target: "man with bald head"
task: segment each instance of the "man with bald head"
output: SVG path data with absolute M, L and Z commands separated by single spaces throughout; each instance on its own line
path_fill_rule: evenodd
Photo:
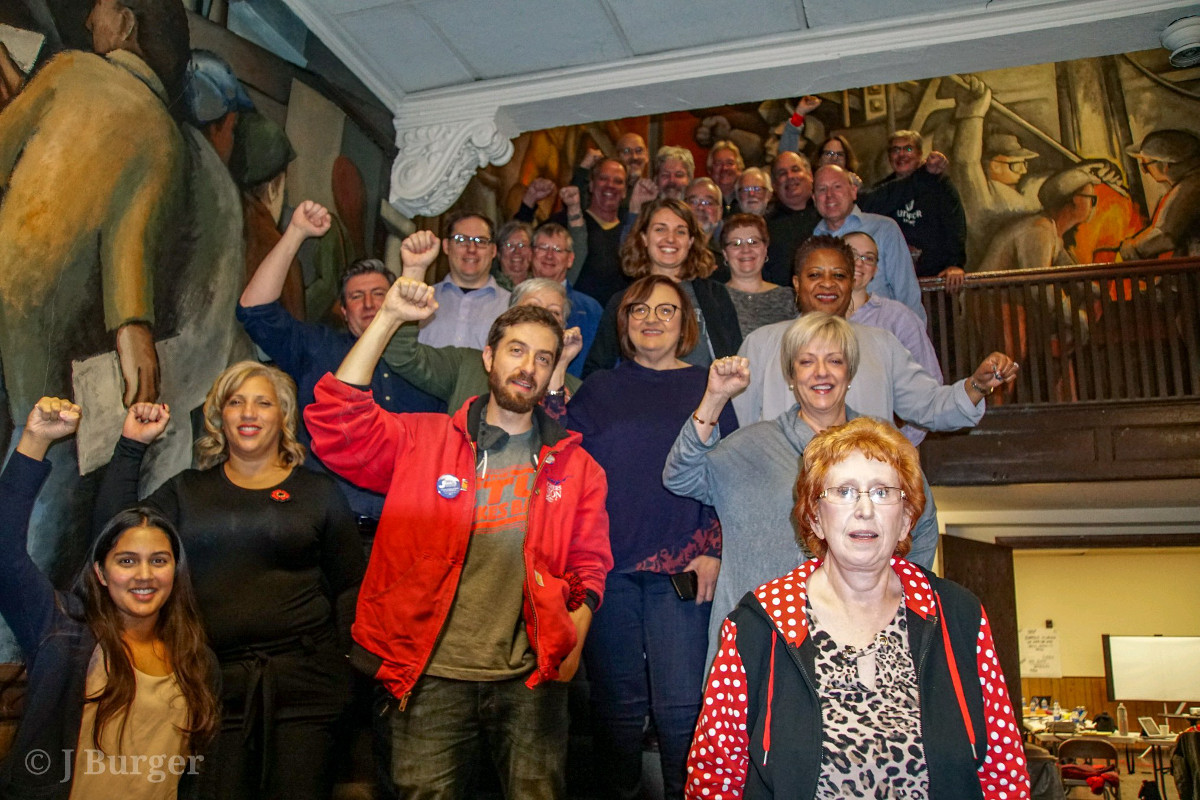
M 879 247 L 879 264 L 877 274 L 868 287 L 867 292 L 900 301 L 910 308 L 925 324 L 926 316 L 912 258 L 902 232 L 896 222 L 889 217 L 863 212 L 856 204 L 858 190 L 846 169 L 835 165 L 826 165 L 817 170 L 814 181 L 813 195 L 817 211 L 821 218 L 813 233 L 840 236 L 859 231 L 868 233 Z
M 777 155 L 772 166 L 775 202 L 766 217 L 770 241 L 767 260 L 763 272 L 764 281 L 787 286 L 791 281 L 793 256 L 800 244 L 811 235 L 820 218 L 812 201 L 813 182 L 810 164 L 805 156 L 786 149 Z

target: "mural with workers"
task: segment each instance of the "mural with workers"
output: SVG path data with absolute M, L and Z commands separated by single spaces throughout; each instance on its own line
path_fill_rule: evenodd
M 970 272 L 1193 254 L 1200 225 L 1200 131 L 1194 123 L 1200 104 L 1196 77 L 1170 67 L 1162 50 L 843 90 L 819 95 L 817 107 L 806 113 L 798 148 L 816 164 L 822 157 L 822 147 L 849 152 L 849 165 L 862 180 L 862 193 L 886 180 L 894 169 L 888 158 L 889 134 L 897 129 L 920 133 L 925 157 L 935 151 L 947 157 L 946 175 L 958 193 L 966 218 L 965 263 L 956 264 Z M 473 202 L 492 201 L 501 217 L 514 212 L 531 180 L 542 177 L 561 184 L 571 180 L 573 170 L 593 148 L 615 156 L 619 137 L 633 132 L 644 140 L 650 162 L 659 145 L 683 146 L 693 154 L 696 175 L 720 178 L 710 157 L 716 142 L 736 143 L 744 166 L 769 166 L 786 137 L 797 97 L 534 132 L 519 137 L 516 157 L 506 167 L 492 168 L 468 190 Z M 914 252 L 919 274 L 939 274 L 922 268 L 920 253 Z M 903 208 L 892 214 L 903 224 Z
M 341 270 L 350 260 L 380 251 L 389 229 L 377 211 L 387 178 L 391 131 L 358 126 L 326 81 L 263 50 L 248 48 L 232 33 L 170 2 L 68 0 L 58 3 L 13 3 L 0 7 L 0 358 L 4 364 L 0 444 L 10 453 L 32 405 L 43 395 L 73 397 L 86 408 L 79 434 L 51 448 L 52 478 L 39 497 L 29 537 L 32 556 L 59 582 L 74 572 L 81 558 L 100 469 L 109 461 L 128 405 L 141 399 L 166 401 L 174 412 L 163 441 L 150 450 L 141 476 L 145 492 L 192 464 L 193 417 L 213 380 L 227 364 L 256 354 L 233 314 L 238 297 L 266 252 L 280 239 L 279 221 L 298 197 L 316 199 L 333 211 L 332 235 L 311 244 L 293 264 L 280 301 L 295 318 L 319 320 L 334 311 Z M 17 654 L 0 636 L 0 661 Z M 243 83 L 231 61 L 256 78 Z

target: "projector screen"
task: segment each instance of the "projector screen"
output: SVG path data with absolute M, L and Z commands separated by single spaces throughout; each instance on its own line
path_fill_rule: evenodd
M 1200 637 L 1166 636 L 1118 636 L 1102 635 L 1103 640 L 1108 696 L 1111 701 L 1136 700 L 1173 702 L 1200 702 Z

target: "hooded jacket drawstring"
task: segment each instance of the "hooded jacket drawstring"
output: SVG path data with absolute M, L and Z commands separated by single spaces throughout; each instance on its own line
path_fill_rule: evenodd
M 971 746 L 973 757 L 977 760 L 978 756 L 975 733 L 969 714 L 954 654 L 949 637 L 946 617 L 941 607 L 940 594 L 934 591 L 934 597 L 938 612 L 950 675 Z
M 765 714 L 763 742 L 764 752 L 763 766 L 766 767 L 770 748 L 773 694 L 775 670 L 775 653 L 778 636 L 774 634 L 771 638 L 771 647 L 767 694 L 767 705 Z

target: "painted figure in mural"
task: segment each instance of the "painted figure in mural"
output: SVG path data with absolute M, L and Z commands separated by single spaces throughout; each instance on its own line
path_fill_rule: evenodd
M 159 364 L 155 346 L 156 274 L 180 234 L 188 150 L 170 109 L 181 109 L 179 98 L 189 56 L 187 16 L 181 4 L 147 0 L 106 0 L 96 3 L 87 19 L 95 53 L 66 51 L 49 60 L 0 114 L 0 321 L 0 348 L 11 417 L 16 422 L 43 395 L 72 396 L 72 361 L 116 350 L 121 399 L 126 404 L 159 397 Z M 80 490 L 75 440 L 52 445 L 47 458 L 56 465 L 34 513 L 30 537 L 32 555 L 41 564 L 73 568 L 82 556 L 72 536 L 91 499 Z
M 1097 203 L 1096 186 L 1102 182 L 1092 171 L 1075 166 L 1056 173 L 1044 182 L 1038 192 L 1038 199 L 1042 210 L 1009 223 L 994 236 L 984 257 L 978 266 L 979 271 L 1013 270 L 1052 266 L 1064 266 L 1077 263 L 1066 247 L 1064 238 L 1078 226 L 1091 218 Z
M 726 199 L 723 215 L 727 216 L 732 213 L 736 196 L 735 192 L 737 179 L 746 167 L 740 150 L 736 144 L 729 140 L 720 140 L 713 144 L 709 151 L 707 159 L 707 172 L 721 191 L 722 197 Z
M 1024 147 L 1013 134 L 994 134 L 984 139 L 984 121 L 992 100 L 991 89 L 975 76 L 964 76 L 969 88 L 958 93 L 955 110 L 956 128 L 951 157 L 951 174 L 965 206 L 968 223 L 967 264 L 973 266 L 981 261 L 992 236 L 1006 221 L 1039 210 L 1036 194 L 1040 181 L 1027 178 L 1029 161 L 1039 154 Z
M 1039 157 L 1038 153 L 1025 147 L 1015 135 L 1003 133 L 984 136 L 984 119 L 992 102 L 992 90 L 975 76 L 963 76 L 967 89 L 958 94 L 955 111 L 956 127 L 951 163 L 952 176 L 965 206 L 968 223 L 967 262 L 969 271 L 977 271 L 992 238 L 1006 224 L 1043 208 L 1037 193 L 1050 174 L 1033 175 L 1029 173 L 1030 161 Z M 1075 167 L 1089 171 L 1101 181 L 1114 186 L 1120 186 L 1123 180 L 1118 168 L 1109 161 L 1101 159 L 1081 160 L 1074 155 Z
M 1056 173 L 1043 183 L 1037 194 L 1043 210 L 1009 223 L 994 236 L 979 267 L 981 272 L 1071 265 L 1077 262 L 1066 244 L 1073 231 L 1092 217 L 1098 201 L 1097 188 L 1101 181 L 1094 172 L 1084 167 L 1075 166 Z M 1054 287 L 1032 286 L 1025 288 L 1023 298 L 1014 301 L 1011 294 L 1005 295 L 1000 304 L 1000 331 L 996 331 L 994 310 L 977 309 L 970 316 L 982 329 L 986 341 L 996 341 L 1019 360 L 1025 361 L 1028 351 L 1027 317 L 1031 303 L 1043 307 L 1042 315 L 1050 321 L 1063 314 L 1063 303 Z M 1055 397 L 1063 402 L 1074 397 L 1069 380 L 1054 387 Z M 1051 330 L 1070 329 L 1071 321 L 1068 317 L 1065 327 L 1049 322 Z
M 1158 130 L 1147 135 L 1139 148 L 1128 147 L 1129 154 L 1137 158 L 1144 173 L 1169 189 L 1155 210 L 1150 226 L 1121 244 L 1120 253 L 1122 260 L 1153 258 L 1170 250 L 1177 257 L 1200 255 L 1200 138 L 1191 132 L 1179 130 Z
M 241 189 L 246 243 L 243 286 L 249 282 L 265 257 L 280 240 L 279 226 L 284 206 L 288 165 L 297 157 L 286 132 L 276 122 L 256 112 L 247 112 L 240 115 L 235 128 L 235 144 L 229 169 Z M 298 260 L 293 259 L 279 300 L 290 315 L 301 320 L 306 319 L 306 306 L 301 268 Z
M 843 236 L 854 231 L 864 231 L 870 234 L 879 247 L 880 258 L 879 269 L 869 288 L 872 293 L 900 301 L 910 308 L 924 322 L 926 318 L 910 253 L 898 224 L 891 218 L 862 211 L 856 203 L 858 192 L 845 169 L 831 164 L 817 169 L 814 181 L 814 200 L 821 219 L 813 233 Z
M 784 286 L 791 285 L 793 256 L 801 243 L 811 235 L 821 217 L 812 201 L 813 179 L 810 163 L 804 155 L 784 149 L 776 157 L 772 166 L 776 202 L 766 215 L 770 243 L 763 275 L 767 281 Z
M 760 216 L 764 216 L 773 197 L 773 189 L 770 176 L 766 170 L 756 167 L 751 167 L 744 170 L 735 181 L 735 191 L 737 206 L 741 213 L 747 213 Z
M 914 130 L 899 130 L 889 137 L 887 155 L 892 172 L 861 198 L 860 205 L 865 211 L 886 215 L 898 223 L 910 250 L 918 278 L 939 276 L 945 279 L 947 291 L 956 291 L 962 284 L 966 259 L 966 220 L 962 201 L 947 175 L 934 175 L 925 169 L 926 153 L 924 138 Z

